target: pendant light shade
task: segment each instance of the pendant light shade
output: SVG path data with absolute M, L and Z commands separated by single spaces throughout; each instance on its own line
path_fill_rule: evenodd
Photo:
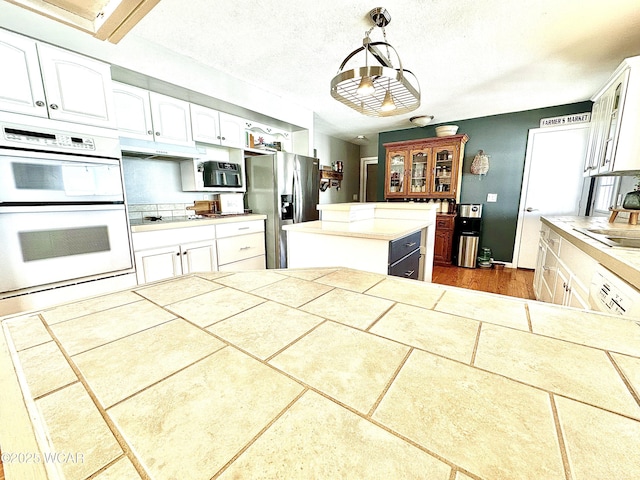
M 331 94 L 333 98 L 364 115 L 375 117 L 382 117 L 403 114 L 414 110 L 420 106 L 420 88 L 416 77 L 410 71 L 403 68 L 401 60 L 394 47 L 386 42 L 386 33 L 384 28 L 390 21 L 390 16 L 387 10 L 383 8 L 375 8 L 368 13 L 374 24 L 366 34 L 363 40 L 363 46 L 353 51 L 345 58 L 340 66 L 337 74 L 331 81 Z M 369 35 L 376 26 L 383 30 L 385 41 L 372 42 Z M 348 63 L 357 56 L 364 53 L 363 66 L 346 69 Z M 368 59 L 370 55 L 376 60 L 379 65 L 369 65 Z M 398 67 L 394 66 L 391 59 L 391 50 Z

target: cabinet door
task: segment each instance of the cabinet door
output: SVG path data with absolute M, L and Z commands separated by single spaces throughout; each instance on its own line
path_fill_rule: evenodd
M 181 145 L 193 145 L 191 130 L 190 112 L 189 103 L 184 101 L 153 92 L 149 92 L 155 141 Z
M 46 44 L 38 43 L 37 47 L 50 118 L 60 120 L 112 128 L 116 127 L 110 68 L 108 64 L 61 49 Z
M 554 304 L 562 305 L 566 305 L 569 288 L 570 279 L 570 275 L 563 266 L 559 263 L 557 270 L 553 299 Z
M 572 276 L 570 286 L 566 300 L 565 305 L 572 307 L 583 309 L 590 309 L 588 301 L 588 291 L 580 286 Z
M 244 129 L 245 121 L 241 118 L 226 114 L 220 111 L 219 116 L 220 121 L 219 125 L 220 131 L 220 144 L 224 146 L 236 148 L 243 148 L 244 144 Z
M 217 271 L 217 258 L 215 241 L 210 241 L 206 242 L 202 242 L 185 244 L 180 246 L 182 261 L 182 273 L 185 274 L 199 272 L 206 272 Z
M 408 161 L 408 150 L 390 150 L 387 154 L 385 184 L 385 197 L 403 197 L 406 193 L 406 184 L 405 179 L 407 171 L 406 170 L 406 165 Z
M 113 82 L 113 88 L 117 127 L 122 136 L 152 141 L 154 140 L 149 93 L 147 90 L 124 84 Z
M 135 253 L 136 271 L 138 284 L 142 284 L 146 283 L 170 278 L 182 275 L 181 260 L 181 253 L 178 246 L 169 247 L 140 251 Z
M 35 41 L 27 38 L 0 30 L 0 57 L 3 65 L 0 77 L 0 110 L 42 117 L 47 117 L 46 99 L 41 77 Z
M 623 100 L 629 74 L 629 70 L 626 70 L 608 90 L 607 96 L 609 97 L 608 104 L 608 108 L 603 116 L 604 123 L 603 128 L 603 137 L 602 155 L 599 168 L 598 173 L 608 172 L 613 170 L 615 153 L 617 144 L 619 129 L 619 124 L 622 112 Z
M 409 155 L 410 164 L 409 167 L 409 173 L 410 183 L 408 188 L 410 196 L 415 197 L 426 196 L 429 190 L 427 180 L 432 149 L 428 148 L 422 148 L 424 149 L 410 150 Z
M 534 293 L 537 300 L 540 300 L 542 291 L 542 275 L 543 267 L 545 260 L 546 251 L 547 249 L 546 244 L 541 237 L 539 242 L 533 284 Z
M 219 112 L 215 110 L 191 103 L 190 109 L 193 139 L 195 141 L 212 144 L 220 144 Z
M 266 269 L 266 255 L 260 255 L 255 257 L 254 257 L 227 264 L 220 266 L 220 271 L 243 271 L 258 270 L 262 270 Z
M 447 145 L 433 148 L 430 176 L 429 190 L 430 196 L 435 197 L 450 198 L 456 196 L 458 163 L 458 149 L 456 145 Z

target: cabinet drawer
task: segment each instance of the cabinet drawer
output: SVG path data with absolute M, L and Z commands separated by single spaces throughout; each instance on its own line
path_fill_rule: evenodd
M 265 238 L 263 232 L 232 237 L 222 238 L 217 240 L 218 254 L 218 261 L 219 265 L 224 265 L 229 263 L 238 261 L 265 254 Z
M 454 225 L 455 215 L 436 215 L 436 230 L 453 230 Z
M 216 225 L 216 238 L 222 238 L 253 233 L 264 231 L 264 220 L 254 220 L 252 221 L 239 222 L 220 224 Z
M 418 279 L 419 268 L 420 250 L 415 250 L 414 252 L 408 255 L 389 267 L 389 275 L 401 277 L 403 278 Z
M 219 269 L 219 271 L 235 271 L 262 270 L 266 268 L 266 255 L 260 255 L 258 256 L 223 265 Z
M 146 250 L 147 249 L 173 245 L 196 241 L 214 240 L 216 237 L 216 227 L 212 225 L 199 226 L 180 228 L 171 228 L 160 230 L 140 232 L 132 232 L 132 240 L 134 251 Z
M 391 241 L 389 248 L 389 264 L 392 264 L 420 247 L 421 231 L 418 231 L 401 238 Z
M 559 256 L 560 249 L 561 239 L 560 235 L 556 232 L 552 230 L 550 230 L 548 235 L 547 242 L 549 250 L 554 251 L 552 252 Z

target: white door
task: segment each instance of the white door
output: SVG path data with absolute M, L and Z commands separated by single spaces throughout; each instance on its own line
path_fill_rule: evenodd
M 41 78 L 36 46 L 33 40 L 4 31 L 0 31 L 0 57 L 2 61 L 2 74 L 0 74 L 0 110 L 43 117 L 48 116 L 44 91 Z
M 152 115 L 152 119 L 154 128 L 155 141 L 174 144 L 188 145 L 193 146 L 191 127 L 191 121 L 189 103 L 184 101 L 160 94 L 154 92 L 150 92 L 150 99 Z
M 149 96 L 149 91 L 140 88 L 124 84 L 113 82 L 113 90 L 116 114 L 116 121 L 118 130 L 121 136 L 146 140 L 153 141 L 154 137 Z
M 529 130 L 523 182 L 518 219 L 514 258 L 517 267 L 535 269 L 540 227 L 540 216 L 565 215 L 578 215 L 584 182 L 583 172 L 589 128 L 589 123 L 575 125 L 533 129 Z
M 60 120 L 112 128 L 116 127 L 111 78 L 110 65 L 61 49 L 45 44 L 38 43 L 37 47 L 50 118 Z

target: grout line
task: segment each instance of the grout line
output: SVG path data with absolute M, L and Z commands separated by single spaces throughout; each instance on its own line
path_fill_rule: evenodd
M 395 381 L 401 370 L 407 362 L 409 357 L 413 351 L 413 348 L 410 348 L 396 369 L 387 383 L 378 397 L 369 411 L 365 416 L 369 418 L 372 417 L 375 411 L 378 407 L 384 397 L 387 393 L 391 386 Z
M 392 302 L 391 306 L 390 306 L 375 319 L 374 320 L 367 328 L 362 331 L 364 331 L 368 333 L 374 333 L 369 331 L 372 328 L 385 316 L 397 305 L 397 302 L 396 302 L 392 300 L 388 300 Z M 382 337 L 385 338 L 387 337 Z
M 455 468 L 451 468 L 450 475 L 448 480 L 456 480 L 457 474 L 457 470 L 456 472 Z
M 306 393 L 310 390 L 307 388 L 303 388 L 303 390 L 287 405 L 270 421 L 250 440 L 224 465 L 211 477 L 211 480 L 219 477 L 226 470 L 247 450 L 274 424 Z
M 111 467 L 121 460 L 127 458 L 126 454 L 124 453 L 123 453 L 117 457 L 116 458 L 100 468 L 99 470 L 86 477 L 86 480 L 91 480 L 97 477 L 106 471 Z
M 475 341 L 471 358 L 469 365 L 471 366 L 475 366 L 475 362 L 479 345 L 480 338 L 483 322 L 479 321 L 476 338 Z
M 549 397 L 552 414 L 554 423 L 556 430 L 558 440 L 558 444 L 564 468 L 566 480 L 572 480 L 572 476 L 566 443 L 562 431 L 562 426 L 560 422 L 554 395 L 551 393 L 549 393 Z
M 626 376 L 622 369 L 619 366 L 609 351 L 605 352 L 612 365 L 621 378 L 623 382 L 638 405 L 640 406 L 640 392 L 636 392 L 633 386 Z
M 529 305 L 528 303 L 525 303 L 525 312 L 528 326 L 529 330 L 530 333 L 534 333 L 533 331 L 531 318 L 530 314 Z

